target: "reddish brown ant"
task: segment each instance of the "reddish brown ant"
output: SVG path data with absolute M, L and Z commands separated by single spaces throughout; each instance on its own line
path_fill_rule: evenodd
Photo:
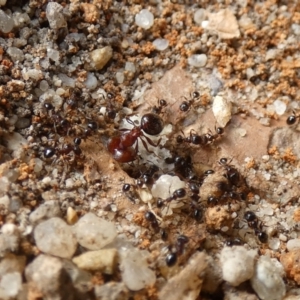
M 128 129 L 122 130 L 121 134 L 112 138 L 108 142 L 107 147 L 108 151 L 112 154 L 115 160 L 119 162 L 124 163 L 130 162 L 135 160 L 137 156 L 138 150 L 138 145 L 137 140 L 139 139 L 142 141 L 143 145 L 148 152 L 153 153 L 148 149 L 147 142 L 152 146 L 157 147 L 160 142 L 160 138 L 156 144 L 148 137 L 144 133 L 155 136 L 161 133 L 163 129 L 163 122 L 159 116 L 152 113 L 147 114 L 143 115 L 140 126 L 135 125 L 131 120 L 127 118 L 127 122 L 134 126 L 132 129 Z M 134 143 L 136 145 L 134 148 Z

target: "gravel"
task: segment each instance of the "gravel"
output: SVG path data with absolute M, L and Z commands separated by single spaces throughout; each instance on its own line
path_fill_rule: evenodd
M 202 1 L 201 5 L 187 1 L 130 2 L 108 1 L 13 1 L 0 0 L 0 260 L 0 299 L 175 299 L 240 299 L 299 299 L 299 267 L 299 156 L 299 51 L 300 29 L 297 4 L 290 0 L 285 3 L 242 1 L 228 5 L 228 1 Z M 157 111 L 166 125 L 159 136 L 147 136 L 141 129 L 131 151 L 137 158 L 128 164 L 119 163 L 112 158 L 106 146 L 111 137 L 126 136 L 125 128 L 136 130 L 143 114 Z M 257 223 L 246 222 L 244 212 L 251 210 L 257 215 Z M 210 140 L 200 145 L 192 142 L 195 134 Z M 179 188 L 186 189 L 186 196 L 181 198 L 174 193 Z M 169 268 L 166 257 L 175 256 L 175 264 Z M 129 150 L 121 139 L 117 151 Z M 179 109 L 183 101 L 189 106 L 186 112 Z M 259 236 L 264 232 L 269 238 L 262 242 Z M 296 121 L 290 125 L 285 122 L 288 116 Z M 177 143 L 178 134 L 183 137 L 184 143 Z M 224 128 L 224 134 L 216 133 L 219 126 Z M 122 190 L 124 183 L 130 184 L 129 190 Z M 226 165 L 219 160 L 227 157 Z M 163 98 L 168 105 L 160 105 Z M 195 90 L 200 97 L 193 97 Z

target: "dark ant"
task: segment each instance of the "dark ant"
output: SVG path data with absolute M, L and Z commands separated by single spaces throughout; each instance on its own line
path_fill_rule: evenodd
M 184 188 L 180 188 L 180 189 L 175 190 L 171 196 L 163 200 L 164 199 L 159 198 L 157 201 L 157 207 L 160 208 L 166 203 L 168 203 L 179 198 L 184 198 L 186 195 L 186 190 Z
M 142 173 L 140 177 L 138 178 L 136 183 L 138 186 L 142 186 L 143 184 L 150 185 L 148 184 L 153 184 L 154 180 L 153 176 L 154 178 L 155 173 L 159 171 L 159 167 L 155 165 L 151 165 L 146 171 Z
M 145 214 L 145 218 L 151 225 L 154 231 L 157 232 L 159 231 L 159 225 L 155 215 L 151 211 L 147 211 Z
M 226 175 L 225 176 L 231 184 L 237 186 L 240 181 L 240 175 L 237 169 L 233 167 L 233 166 L 229 164 L 232 161 L 228 162 L 227 158 L 221 158 L 219 162 L 219 164 L 223 166 L 226 171 Z
M 167 104 L 166 100 L 162 99 L 158 100 L 158 106 L 154 106 L 152 109 L 152 113 L 157 114 L 157 115 L 161 114 L 163 109 L 167 106 Z
M 255 213 L 251 211 L 247 211 L 244 215 L 244 219 L 247 221 L 248 225 L 248 227 L 254 229 L 254 232 L 258 239 L 261 243 L 267 243 L 268 239 L 268 234 L 263 231 L 262 230 L 262 225 L 261 221 L 259 224 L 259 221 Z
M 296 123 L 297 119 L 299 119 L 300 117 L 300 115 L 296 115 L 294 111 L 293 110 L 293 115 L 290 115 L 287 119 L 286 121 L 287 125 L 292 125 Z
M 195 91 L 194 91 L 191 96 L 192 96 L 191 99 L 188 100 L 188 99 L 184 97 L 186 100 L 187 101 L 183 101 L 180 105 L 179 108 L 182 112 L 187 112 L 194 103 L 195 100 L 199 99 L 200 95 L 199 92 Z
M 169 250 L 170 252 L 166 257 L 166 263 L 168 267 L 174 266 L 177 262 L 178 255 L 179 256 L 183 254 L 185 245 L 189 242 L 189 238 L 187 236 L 183 235 L 179 235 L 177 238 L 177 240 L 175 246 L 175 251 L 172 246 L 169 246 Z
M 112 154 L 115 160 L 119 162 L 124 163 L 130 162 L 136 159 L 138 151 L 138 145 L 137 141 L 139 137 L 143 144 L 143 145 L 148 152 L 153 153 L 148 149 L 147 142 L 152 146 L 157 147 L 161 141 L 159 140 L 156 145 L 150 138 L 145 135 L 145 133 L 149 135 L 157 135 L 161 133 L 163 129 L 163 122 L 159 116 L 155 114 L 150 113 L 143 115 L 140 126 L 135 125 L 131 120 L 127 118 L 128 123 L 132 124 L 134 127 L 131 129 L 127 129 L 123 130 L 121 134 L 112 138 L 108 142 L 107 147 L 108 151 Z M 137 146 L 133 147 L 135 143 Z
M 114 120 L 117 114 L 115 107 L 112 105 L 111 100 L 114 98 L 114 94 L 113 94 L 109 92 L 108 94 L 107 92 L 107 97 L 110 101 L 109 101 L 107 106 L 106 109 L 106 115 L 110 120 Z
M 125 183 L 122 188 L 122 190 L 130 201 L 134 204 L 136 203 L 135 200 L 136 196 L 135 198 L 135 193 L 132 191 L 131 190 L 132 185 L 127 183 Z
M 228 247 L 237 246 L 242 245 L 242 241 L 238 238 L 233 238 L 235 239 L 230 239 L 225 241 L 225 245 Z

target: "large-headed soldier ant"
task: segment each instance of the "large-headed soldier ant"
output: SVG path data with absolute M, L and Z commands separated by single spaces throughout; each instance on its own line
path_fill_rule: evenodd
M 130 119 L 125 119 L 134 126 L 132 129 L 127 129 L 123 130 L 120 134 L 112 138 L 108 142 L 107 147 L 108 151 L 112 154 L 115 160 L 121 163 L 125 163 L 133 161 L 136 159 L 138 151 L 138 145 L 137 141 L 139 137 L 143 144 L 143 145 L 147 151 L 151 153 L 152 152 L 148 149 L 147 142 L 152 146 L 157 147 L 160 142 L 160 140 L 155 144 L 150 138 L 145 135 L 145 133 L 154 136 L 159 134 L 162 132 L 164 125 L 162 119 L 158 115 L 151 113 L 143 115 L 140 126 L 135 125 Z M 134 148 L 134 143 L 136 145 Z

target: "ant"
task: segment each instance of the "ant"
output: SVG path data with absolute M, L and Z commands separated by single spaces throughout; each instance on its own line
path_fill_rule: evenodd
M 229 239 L 225 241 L 225 245 L 228 247 L 237 246 L 242 245 L 242 241 L 238 238 L 233 238 L 235 239 Z
M 158 100 L 158 106 L 154 106 L 152 109 L 152 113 L 157 114 L 157 115 L 161 114 L 163 109 L 167 106 L 167 104 L 166 100 L 162 99 Z
M 240 181 L 240 175 L 237 169 L 233 167 L 233 166 L 229 164 L 232 160 L 232 158 L 229 163 L 227 159 L 228 158 L 221 158 L 219 162 L 219 164 L 225 168 L 226 174 L 225 176 L 231 184 L 237 186 Z
M 258 239 L 261 243 L 267 243 L 268 239 L 268 234 L 263 231 L 262 230 L 262 223 L 259 224 L 259 221 L 255 213 L 251 211 L 247 211 L 244 215 L 244 218 L 247 222 L 248 223 L 248 227 L 254 229 L 254 232 Z
M 140 126 L 135 125 L 131 120 L 127 118 L 126 121 L 134 126 L 132 129 L 128 129 L 122 130 L 122 133 L 112 138 L 108 142 L 107 147 L 108 151 L 112 154 L 115 160 L 121 163 L 125 163 L 133 161 L 136 159 L 138 151 L 138 145 L 137 141 L 139 137 L 143 144 L 143 145 L 148 152 L 153 153 L 148 149 L 147 142 L 152 146 L 157 147 L 160 142 L 160 138 L 156 144 L 148 137 L 144 133 L 155 136 L 161 133 L 164 127 L 162 119 L 158 115 L 151 113 L 147 114 L 143 115 Z M 133 147 L 135 143 L 137 145 Z
M 132 185 L 127 183 L 125 183 L 122 188 L 122 190 L 130 201 L 134 204 L 137 202 L 135 200 L 136 196 L 135 198 L 135 193 L 132 191 L 131 190 Z
M 184 198 L 186 195 L 186 190 L 184 188 L 180 188 L 180 189 L 175 190 L 171 196 L 163 200 L 164 199 L 159 198 L 157 201 L 157 207 L 160 208 L 166 203 L 168 203 L 179 198 Z
M 154 231 L 157 232 L 159 231 L 159 225 L 157 220 L 155 214 L 150 211 L 147 211 L 144 216 L 145 216 L 145 218 L 151 225 Z
M 287 125 L 292 125 L 296 123 L 297 119 L 299 119 L 300 117 L 300 115 L 296 115 L 294 111 L 293 110 L 293 115 L 290 115 L 287 119 L 286 121 Z
M 155 173 L 159 171 L 159 167 L 155 165 L 151 165 L 146 171 L 141 174 L 141 175 L 137 180 L 136 184 L 141 187 L 144 184 L 149 185 L 154 183 L 154 178 Z
M 174 247 L 170 246 L 168 247 L 170 252 L 166 257 L 166 260 L 165 260 L 168 267 L 174 266 L 177 262 L 178 255 L 179 256 L 183 254 L 185 245 L 189 242 L 189 238 L 187 236 L 183 235 L 179 235 L 177 238 L 175 246 L 175 249 L 171 249 Z
M 187 112 L 194 103 L 195 100 L 199 99 L 200 95 L 199 92 L 195 91 L 194 91 L 191 96 L 192 96 L 191 99 L 188 100 L 188 99 L 184 97 L 186 100 L 187 101 L 183 101 L 180 105 L 179 108 L 182 112 Z

